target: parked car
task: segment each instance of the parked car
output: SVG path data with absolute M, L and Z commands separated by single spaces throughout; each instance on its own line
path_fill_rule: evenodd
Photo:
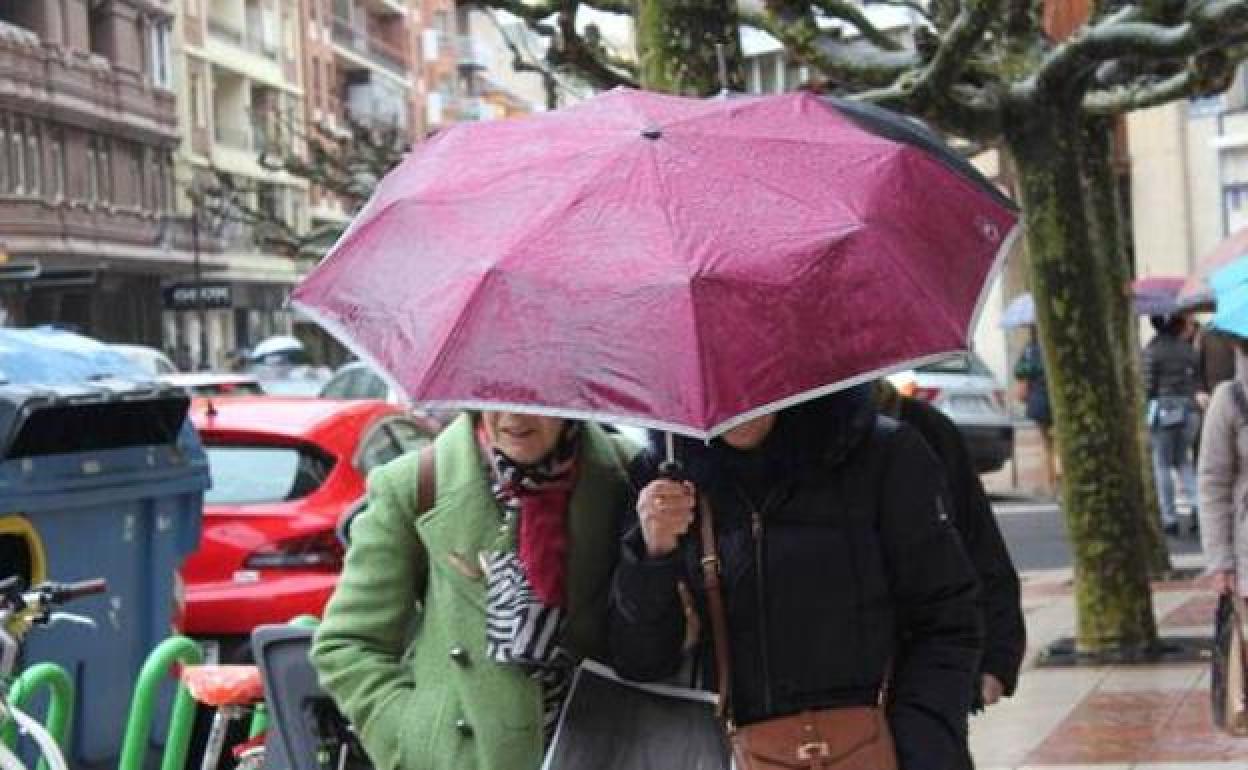
M 891 376 L 890 381 L 905 395 L 921 398 L 940 409 L 956 423 L 966 441 L 977 470 L 982 473 L 996 471 L 1012 456 L 1014 426 L 1006 402 L 1005 391 L 985 364 L 974 353 L 963 353 Z
M 185 389 L 191 397 L 218 396 L 263 395 L 265 391 L 258 381 L 252 376 L 240 374 L 204 372 L 166 375 L 160 378 L 162 382 Z
M 407 406 L 407 400 L 402 393 L 393 389 L 387 381 L 371 366 L 361 361 L 352 361 L 338 368 L 320 390 L 318 395 L 322 398 L 351 399 L 380 399 L 399 406 Z M 427 410 L 413 407 L 412 416 L 436 431 L 450 422 L 457 412 L 445 410 Z
M 247 634 L 258 624 L 285 622 L 300 614 L 320 614 L 337 580 L 344 552 L 334 530 L 342 514 L 365 495 L 365 477 L 371 469 L 401 454 L 425 446 L 433 437 L 398 407 L 379 401 L 345 401 L 257 396 L 231 398 L 193 401 L 190 414 L 207 451 L 213 487 L 206 493 L 201 543 L 181 570 L 186 600 L 177 626 L 183 632 L 206 641 L 210 653 L 217 652 L 221 660 L 238 660 L 245 655 Z
M 120 344 L 109 344 L 110 348 L 123 355 L 141 368 L 148 374 L 154 377 L 176 374 L 178 369 L 166 354 L 155 348 L 140 345 Z

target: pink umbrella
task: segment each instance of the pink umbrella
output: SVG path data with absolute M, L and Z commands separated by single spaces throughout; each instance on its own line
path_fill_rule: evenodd
M 941 149 L 938 140 L 897 116 L 804 94 L 725 100 L 694 100 L 620 89 L 562 111 L 522 119 L 459 125 L 421 146 L 382 182 L 375 195 L 320 266 L 294 291 L 294 301 L 359 354 L 390 374 L 413 400 L 435 406 L 513 410 L 633 423 L 708 438 L 746 419 L 966 347 L 989 279 L 1016 234 L 1016 213 L 1010 202 Z

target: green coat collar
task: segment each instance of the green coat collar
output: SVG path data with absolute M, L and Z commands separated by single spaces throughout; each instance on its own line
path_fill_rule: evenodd
M 628 503 L 629 489 L 624 467 L 633 451 L 596 425 L 587 422 L 579 459 L 577 482 L 569 503 L 567 580 L 569 625 L 566 643 L 582 655 L 604 653 L 601 620 L 590 617 L 604 604 L 618 545 L 616 520 Z M 434 507 L 415 522 L 429 554 L 431 569 L 452 570 L 459 579 L 473 579 L 468 572 L 478 567 L 479 552 L 514 547 L 515 532 L 503 526 L 498 506 L 490 490 L 490 473 L 477 445 L 473 418 L 464 414 L 443 432 L 435 442 L 437 495 Z M 472 603 L 484 611 L 484 580 L 479 590 L 467 592 Z

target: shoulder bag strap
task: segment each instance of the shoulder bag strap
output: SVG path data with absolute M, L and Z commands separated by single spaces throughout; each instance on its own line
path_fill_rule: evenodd
M 436 500 L 436 451 L 434 445 L 429 445 L 420 450 L 418 474 L 417 503 L 417 515 L 423 514 L 431 510 Z
M 720 563 L 714 530 L 712 509 L 708 495 L 702 494 L 700 498 L 700 535 L 702 556 L 700 561 L 707 597 L 718 682 L 718 693 L 717 716 L 731 725 L 731 666 L 726 617 L 723 602 L 720 575 Z

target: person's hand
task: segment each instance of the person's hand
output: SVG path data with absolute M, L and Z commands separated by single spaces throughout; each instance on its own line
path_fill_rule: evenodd
M 1212 589 L 1217 595 L 1226 594 L 1236 590 L 1237 582 L 1236 572 L 1233 570 L 1225 569 L 1213 572 L 1210 579 Z
M 1203 392 L 1197 392 L 1194 396 L 1199 407 L 1202 411 L 1206 411 L 1210 402 L 1210 394 Z
M 648 555 L 652 558 L 665 556 L 675 550 L 679 537 L 687 532 L 692 522 L 695 502 L 695 489 L 692 483 L 663 479 L 659 479 L 650 483 L 642 490 L 636 507 Z
M 981 696 L 984 706 L 990 706 L 996 704 L 1003 697 L 1005 690 L 1003 683 L 992 674 L 986 673 L 981 676 Z

